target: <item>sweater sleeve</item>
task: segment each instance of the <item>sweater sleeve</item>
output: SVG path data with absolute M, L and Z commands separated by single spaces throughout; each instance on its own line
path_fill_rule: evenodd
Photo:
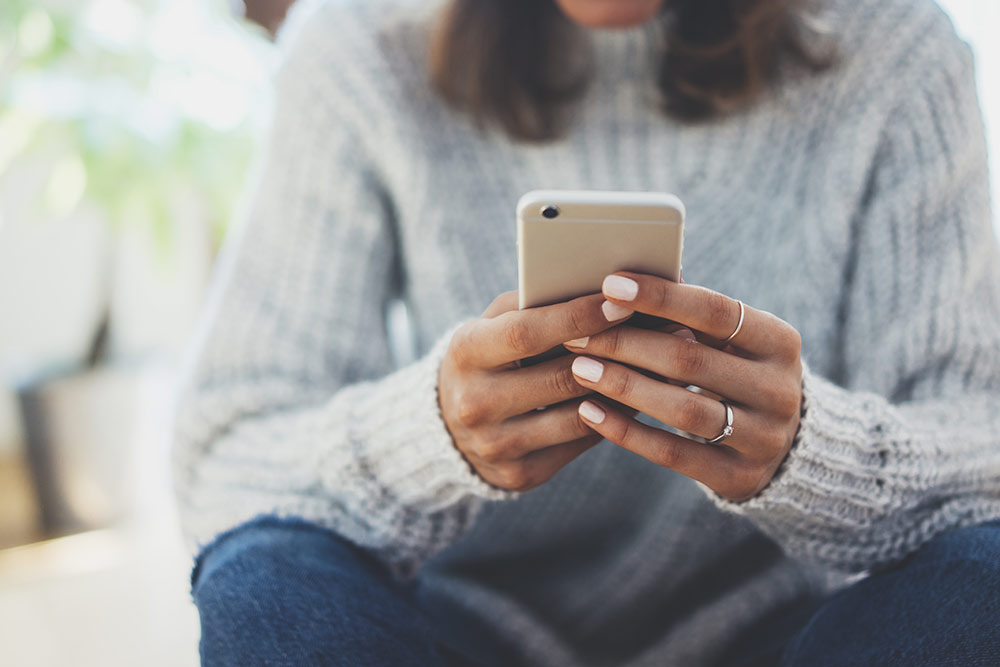
M 969 52 L 951 33 L 955 49 L 928 49 L 936 60 L 923 62 L 910 91 L 888 116 L 863 207 L 858 216 L 851 282 L 841 313 L 841 367 L 834 382 L 806 369 L 803 376 L 804 412 L 796 442 L 779 472 L 761 494 L 741 504 L 714 499 L 723 508 L 749 517 L 794 555 L 847 571 L 864 571 L 901 559 L 942 531 L 1000 517 L 1000 262 L 991 221 L 985 142 Z
M 373 160 L 369 160 L 343 82 L 331 80 L 339 63 L 330 61 L 330 39 L 304 33 L 279 74 L 271 142 L 247 221 L 227 249 L 192 375 L 181 398 L 174 452 L 175 484 L 187 535 L 201 546 L 226 529 L 260 514 L 295 515 L 327 527 L 378 556 L 399 574 L 411 573 L 427 557 L 457 538 L 470 525 L 484 501 L 502 495 L 475 475 L 454 445 L 440 415 L 437 399 L 438 369 L 450 337 L 445 333 L 427 354 L 408 367 L 393 370 L 384 314 L 400 280 L 392 208 Z

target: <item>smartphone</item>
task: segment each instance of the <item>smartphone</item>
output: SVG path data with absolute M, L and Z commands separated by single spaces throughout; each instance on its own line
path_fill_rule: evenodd
M 517 204 L 518 295 L 520 309 L 549 305 L 600 292 L 604 278 L 611 273 L 627 271 L 656 275 L 677 282 L 681 280 L 685 209 L 680 199 L 672 194 L 649 192 L 539 190 L 526 193 Z M 636 318 L 629 325 L 656 326 L 655 318 Z M 527 366 L 557 355 L 557 350 L 521 363 Z

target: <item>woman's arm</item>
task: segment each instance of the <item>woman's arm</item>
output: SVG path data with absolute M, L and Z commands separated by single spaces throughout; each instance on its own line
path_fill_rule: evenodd
M 848 296 L 841 310 L 841 363 L 832 382 L 799 365 L 799 341 L 790 325 L 748 306 L 744 309 L 734 300 L 702 288 L 631 274 L 605 283 L 605 295 L 614 303 L 678 322 L 709 336 L 702 345 L 662 333 L 620 328 L 591 338 L 573 350 L 592 357 L 573 364 L 583 385 L 681 430 L 709 439 L 719 434 L 727 419 L 726 405 L 712 397 L 696 395 L 631 369 L 635 367 L 710 390 L 732 404 L 735 430 L 713 446 L 640 424 L 609 405 L 584 404 L 580 415 L 599 433 L 628 449 L 700 481 L 723 509 L 747 516 L 794 555 L 845 570 L 865 570 L 901 559 L 942 531 L 1000 517 L 1000 259 L 991 225 L 984 140 L 967 47 L 932 49 L 917 62 L 906 94 L 888 119 L 864 208 L 859 212 Z M 734 330 L 738 333 L 727 350 L 713 349 Z M 838 308 L 839 304 L 816 303 L 817 308 Z
M 599 440 L 577 417 L 574 402 L 587 392 L 574 381 L 566 358 L 522 369 L 514 362 L 573 339 L 595 334 L 617 325 L 604 314 L 599 295 L 518 313 L 515 293 L 502 294 L 483 315 L 444 335 L 423 359 L 393 373 L 383 315 L 400 281 L 393 213 L 381 175 L 363 137 L 381 136 L 360 110 L 394 101 L 356 97 L 386 82 L 351 85 L 350 58 L 335 50 L 362 33 L 341 25 L 338 40 L 307 28 L 282 75 L 271 150 L 251 218 L 232 254 L 194 379 L 184 401 L 175 456 L 176 482 L 188 533 L 203 543 L 222 531 L 259 514 L 295 515 L 325 526 L 384 560 L 399 574 L 412 573 L 427 557 L 457 539 L 474 520 L 485 499 L 502 499 L 543 483 Z
M 299 516 L 329 527 L 405 572 L 452 540 L 472 522 L 483 500 L 499 494 L 474 474 L 457 450 L 442 420 L 437 400 L 437 373 L 450 336 L 445 335 L 428 356 L 393 373 L 383 313 L 400 280 L 391 208 L 350 107 L 351 95 L 341 90 L 338 69 L 350 65 L 331 56 L 328 37 L 306 30 L 280 75 L 270 148 L 250 216 L 225 258 L 221 287 L 213 297 L 211 318 L 192 380 L 182 400 L 174 458 L 176 485 L 186 530 L 201 545 L 220 532 L 261 513 Z
M 900 559 L 943 530 L 1000 517 L 1000 260 L 991 220 L 985 144 L 968 48 L 954 40 L 955 48 L 937 49 L 921 58 L 910 95 L 902 99 L 886 125 L 866 207 L 859 217 L 854 271 L 843 318 L 841 371 L 833 382 L 807 370 L 803 375 L 804 410 L 799 437 L 782 469 L 763 493 L 744 504 L 722 502 L 725 508 L 748 516 L 794 553 L 844 569 L 862 570 Z

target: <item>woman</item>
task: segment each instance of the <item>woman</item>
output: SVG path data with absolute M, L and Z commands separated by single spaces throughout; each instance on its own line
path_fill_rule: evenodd
M 235 244 L 180 422 L 175 474 L 187 529 L 201 549 L 193 579 L 205 663 L 595 665 L 803 664 L 985 664 L 996 658 L 1000 540 L 1000 267 L 990 217 L 984 141 L 968 51 L 931 0 L 829 0 L 810 7 L 790 0 L 456 0 L 447 4 L 369 0 L 333 3 L 314 18 L 280 75 L 274 137 L 253 214 Z M 608 277 L 602 293 L 541 309 L 516 312 L 513 207 L 520 193 L 538 187 L 668 191 L 680 195 L 689 210 L 683 286 L 632 273 Z M 395 368 L 384 323 L 385 306 L 397 296 L 409 302 L 420 359 Z M 633 310 L 664 317 L 684 326 L 672 334 L 629 327 Z M 574 354 L 523 370 L 511 362 L 562 343 Z

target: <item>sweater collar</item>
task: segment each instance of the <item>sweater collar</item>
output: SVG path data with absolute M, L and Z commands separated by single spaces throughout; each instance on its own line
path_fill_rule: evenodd
M 667 13 L 662 13 L 656 17 L 639 26 L 621 29 L 584 29 L 590 44 L 590 51 L 594 74 L 598 80 L 641 80 L 650 81 L 655 78 L 665 47 Z

